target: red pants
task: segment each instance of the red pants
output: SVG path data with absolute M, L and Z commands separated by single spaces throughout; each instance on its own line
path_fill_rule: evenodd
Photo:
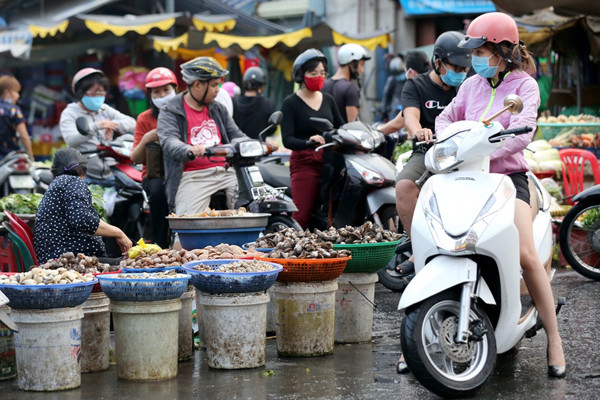
M 290 168 L 291 186 L 293 201 L 299 210 L 291 215 L 300 225 L 305 230 L 317 201 L 319 191 L 319 180 L 321 175 L 322 163 L 322 152 L 315 152 L 313 148 L 299 151 L 293 151 L 290 157 Z

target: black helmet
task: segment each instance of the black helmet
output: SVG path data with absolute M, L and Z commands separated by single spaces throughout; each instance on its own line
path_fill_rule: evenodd
M 218 61 L 211 57 L 198 57 L 181 65 L 181 69 L 183 80 L 188 84 L 192 84 L 195 80 L 206 81 L 223 77 L 229 73 L 229 71 L 223 68 L 218 62 Z
M 244 74 L 243 79 L 243 83 L 249 83 L 262 85 L 265 84 L 265 75 L 262 69 L 258 67 L 249 67 Z
M 442 34 L 436 39 L 433 52 L 433 65 L 438 58 L 443 61 L 445 60 L 454 65 L 467 68 L 471 66 L 471 53 L 470 49 L 462 48 L 458 47 L 459 42 L 464 39 L 465 35 L 456 31 L 449 31 Z
M 307 63 L 312 60 L 318 60 L 322 62 L 327 66 L 327 59 L 324 54 L 320 51 L 316 49 L 311 48 L 311 49 L 306 50 L 297 57 L 293 64 L 292 70 L 292 74 L 294 81 L 298 83 L 302 83 L 304 79 L 304 71 L 302 67 Z

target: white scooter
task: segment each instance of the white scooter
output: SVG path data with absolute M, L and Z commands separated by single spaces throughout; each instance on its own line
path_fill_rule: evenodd
M 474 393 L 486 380 L 493 370 L 497 354 L 506 352 L 516 346 L 523 337 L 532 337 L 542 326 L 521 277 L 518 231 L 514 223 L 516 190 L 509 176 L 489 172 L 490 154 L 503 145 L 505 139 L 532 131 L 529 127 L 504 130 L 500 122 L 489 122 L 505 110 L 517 115 L 524 105 L 518 96 L 507 96 L 504 102 L 505 108 L 485 122 L 463 121 L 453 123 L 442 132 L 427 153 L 425 162 L 427 170 L 435 174 L 428 179 L 420 193 L 411 229 L 416 274 L 403 293 L 397 309 L 406 311 L 401 330 L 401 345 L 408 367 L 423 386 L 443 397 L 463 397 Z M 529 174 L 533 224 L 536 247 L 549 275 L 553 244 L 550 212 L 550 197 L 534 175 Z M 559 299 L 558 311 L 565 300 Z

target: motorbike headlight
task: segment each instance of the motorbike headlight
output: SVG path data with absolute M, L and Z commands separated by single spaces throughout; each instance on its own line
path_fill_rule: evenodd
M 432 163 L 431 167 L 433 171 L 437 173 L 442 172 L 456 165 L 458 161 L 457 157 L 458 145 L 457 141 L 453 138 L 437 144 L 431 149 L 432 153 L 431 159 Z
M 490 224 L 496 214 L 510 198 L 515 189 L 509 178 L 502 180 L 499 188 L 490 197 L 471 226 L 464 235 L 458 236 L 449 235 L 444 229 L 441 216 L 437 204 L 437 200 L 433 192 L 432 185 L 425 185 L 422 190 L 422 205 L 429 228 L 436 245 L 442 252 L 446 252 L 450 254 L 474 254 L 479 239 Z
M 353 166 L 368 184 L 373 185 L 382 185 L 385 181 L 385 177 L 381 174 L 379 172 L 368 169 L 353 161 L 349 160 L 348 162 Z
M 264 155 L 264 150 L 263 146 L 261 142 L 256 140 L 250 140 L 248 141 L 244 141 L 239 143 L 239 152 L 242 157 L 259 157 Z
M 347 132 L 353 136 L 358 142 L 361 147 L 366 150 L 372 150 L 376 148 L 375 140 L 373 136 L 368 132 L 360 130 L 347 130 Z

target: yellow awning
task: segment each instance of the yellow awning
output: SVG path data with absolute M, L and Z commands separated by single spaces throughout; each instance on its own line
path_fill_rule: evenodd
M 147 34 L 151 29 L 156 28 L 165 31 L 169 29 L 175 24 L 176 16 L 172 15 L 166 18 L 157 17 L 156 15 L 142 16 L 136 17 L 132 16 L 122 17 L 91 15 L 87 15 L 81 16 L 87 28 L 96 34 L 100 34 L 106 31 L 109 31 L 117 36 L 121 36 L 128 32 L 135 32 L 141 35 Z
M 265 48 L 273 48 L 277 43 L 282 43 L 289 47 L 293 47 L 299 43 L 302 39 L 312 37 L 312 30 L 309 28 L 305 28 L 288 33 L 268 36 L 255 36 L 251 37 L 243 36 L 236 36 L 225 34 L 206 32 L 204 35 L 204 44 L 208 44 L 213 41 L 217 43 L 219 47 L 224 49 L 237 44 L 241 49 L 246 50 L 251 49 L 254 45 L 259 45 Z
M 196 57 L 207 56 L 215 58 L 221 65 L 222 67 L 226 68 L 228 63 L 227 57 L 221 52 L 217 52 L 215 48 L 199 50 L 194 50 L 188 49 L 181 48 L 169 52 L 169 56 L 174 59 L 180 59 L 186 61 L 196 58 Z
M 388 33 L 377 36 L 365 39 L 356 39 L 345 36 L 333 30 L 331 31 L 334 43 L 339 46 L 348 43 L 355 43 L 360 45 L 370 50 L 370 51 L 374 51 L 378 45 L 380 48 L 385 48 L 389 45 L 387 44 L 392 42 Z
M 160 39 L 156 38 L 153 41 L 153 46 L 156 51 L 168 53 L 176 50 L 182 46 L 187 46 L 188 42 L 189 34 L 185 33 L 175 38 Z
M 197 30 L 213 32 L 220 32 L 229 31 L 233 29 L 236 25 L 236 21 L 234 18 L 219 22 L 211 22 L 200 18 L 195 16 L 191 19 L 194 25 Z
M 47 36 L 55 36 L 59 32 L 64 33 L 69 25 L 69 20 L 64 20 L 58 24 L 53 26 L 48 27 L 44 26 L 30 24 L 28 27 L 34 37 L 39 37 L 44 38 Z

